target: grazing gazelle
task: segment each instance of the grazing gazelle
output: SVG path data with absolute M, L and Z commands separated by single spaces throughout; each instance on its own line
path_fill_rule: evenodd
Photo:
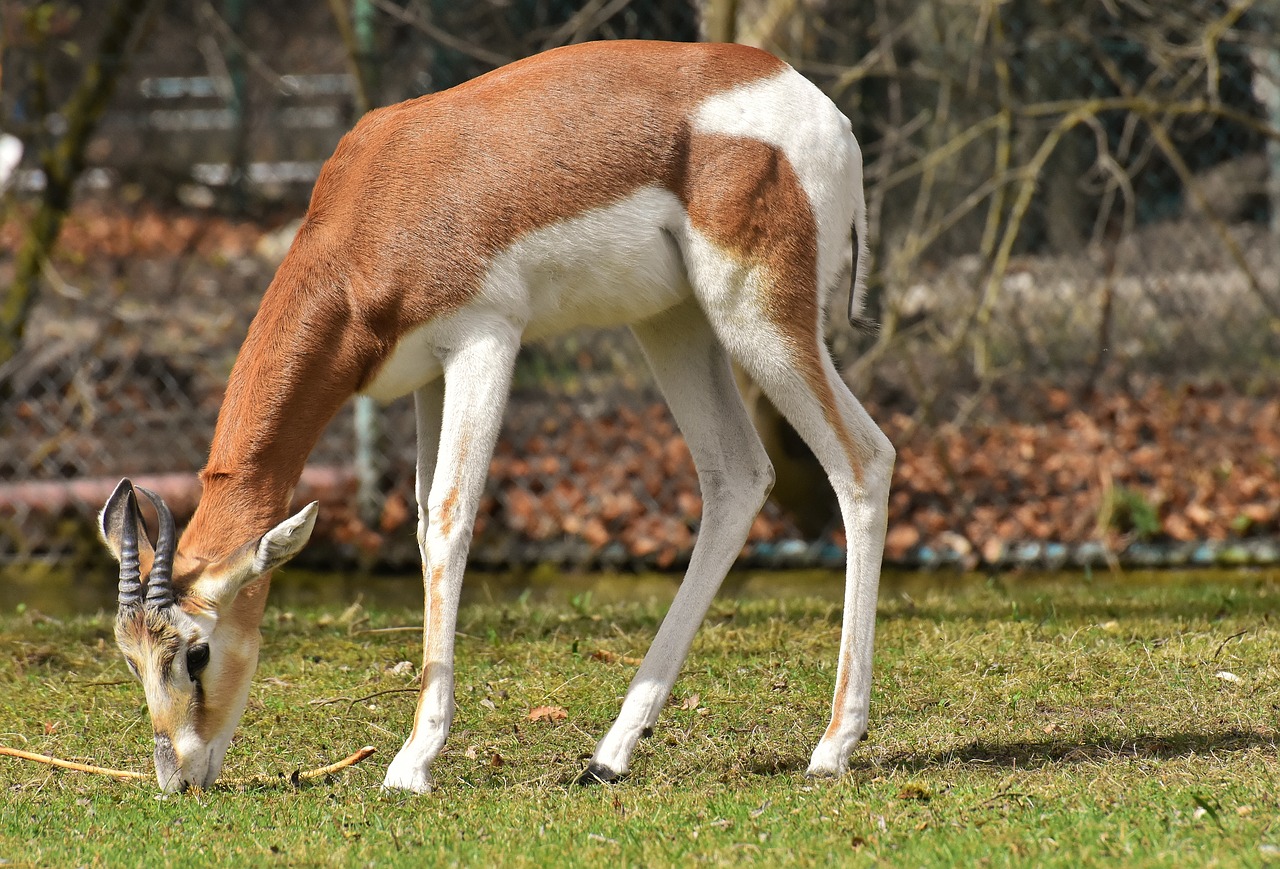
M 823 306 L 832 292 L 850 287 L 850 321 L 859 315 L 867 245 L 861 155 L 847 119 L 814 85 L 768 53 L 735 45 L 610 42 L 561 48 L 512 64 L 456 88 L 371 112 L 341 141 L 319 176 L 305 221 L 265 295 L 233 370 L 213 438 L 198 508 L 175 548 L 172 518 L 160 504 L 161 530 L 153 553 L 129 481 L 123 482 L 102 513 L 102 533 L 121 566 L 117 642 L 147 691 L 160 785 L 168 790 L 214 782 L 245 702 L 256 660 L 269 572 L 302 549 L 315 522 L 315 503 L 285 519 L 303 464 L 328 420 L 356 392 L 388 400 L 413 392 L 418 426 L 417 496 L 425 594 L 423 679 L 411 733 L 387 771 L 384 787 L 425 792 L 454 715 L 454 635 L 459 597 L 473 524 L 521 343 L 579 326 L 631 326 L 689 444 L 706 506 L 687 575 L 628 692 L 617 721 L 598 745 L 583 780 L 613 780 L 626 773 L 635 746 L 655 725 L 700 623 L 773 483 L 773 471 L 736 390 L 729 360 L 738 360 L 809 444 L 835 487 L 848 539 L 847 587 L 832 716 L 807 769 L 813 775 L 838 775 L 867 728 L 874 622 L 893 449 L 838 376 L 823 341 Z

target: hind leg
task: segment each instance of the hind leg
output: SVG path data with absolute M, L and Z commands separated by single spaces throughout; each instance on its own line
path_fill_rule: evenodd
M 887 523 L 887 503 L 895 453 L 893 447 L 838 376 L 825 348 L 821 348 L 821 372 L 828 387 L 808 390 L 783 382 L 762 387 L 819 457 L 836 490 L 846 532 L 847 548 L 846 584 L 841 639 L 831 720 L 814 752 L 808 770 L 808 775 L 836 775 L 844 773 L 849 755 L 867 732 L 878 585 Z M 834 413 L 823 404 L 823 391 L 835 399 Z
M 769 257 L 767 248 L 751 259 L 731 256 L 692 233 L 690 243 L 693 281 L 718 337 L 806 442 L 824 468 L 836 492 L 844 524 L 848 548 L 842 632 L 831 721 L 812 756 L 809 775 L 833 775 L 843 773 L 850 753 L 867 731 L 878 584 L 887 522 L 887 501 L 895 453 L 892 446 L 839 377 L 820 333 L 821 297 L 816 291 L 812 260 Z
M 615 780 L 626 772 L 637 741 L 652 729 L 667 699 L 708 607 L 745 542 L 752 521 L 761 508 L 773 483 L 773 469 L 737 392 L 727 355 L 718 343 L 703 313 L 692 299 L 659 316 L 633 328 L 692 453 L 704 502 L 702 521 L 686 576 L 653 642 L 629 688 L 617 721 L 598 745 L 582 782 Z
M 743 359 L 744 364 L 775 405 L 808 444 L 825 469 L 836 492 L 846 532 L 847 548 L 846 582 L 841 637 L 831 721 L 814 752 L 808 770 L 808 775 L 837 775 L 844 772 L 849 754 L 867 732 L 878 585 L 887 523 L 887 502 L 895 453 L 893 447 L 838 376 L 824 345 L 814 335 L 807 348 L 800 348 L 794 367 L 777 364 L 778 359 Z
M 777 359 L 743 358 L 743 364 L 820 460 L 836 492 L 846 532 L 847 548 L 846 582 L 841 637 L 831 721 L 814 752 L 808 770 L 808 775 L 837 775 L 843 773 L 850 753 L 867 731 L 878 584 L 887 522 L 887 501 L 895 454 L 892 446 L 838 376 L 825 347 L 815 338 L 794 358 L 795 366 L 779 365 Z

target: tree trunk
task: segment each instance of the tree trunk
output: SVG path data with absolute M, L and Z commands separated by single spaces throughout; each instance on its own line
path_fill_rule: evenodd
M 74 183 L 85 167 L 85 149 L 125 67 L 136 38 L 156 4 L 156 0 L 117 0 L 111 11 L 99 43 L 96 57 L 85 70 L 79 86 L 62 110 L 67 126 L 65 136 L 41 152 L 40 161 L 47 182 L 25 242 L 17 257 L 14 280 L 0 305 L 0 367 L 18 353 L 29 316 L 38 298 L 43 265 L 57 239 L 70 206 Z
M 728 43 L 736 41 L 737 35 L 736 23 L 739 4 L 738 0 L 709 0 L 706 8 L 705 23 L 707 41 Z

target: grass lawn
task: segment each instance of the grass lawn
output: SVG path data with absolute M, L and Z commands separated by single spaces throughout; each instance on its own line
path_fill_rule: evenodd
M 928 592 L 882 590 L 870 735 L 843 779 L 808 781 L 802 771 L 827 720 L 839 632 L 839 604 L 815 598 L 720 600 L 714 605 L 657 732 L 638 749 L 629 780 L 606 788 L 571 785 L 611 719 L 668 601 L 603 605 L 581 596 L 562 606 L 523 602 L 466 606 L 460 618 L 456 717 L 451 742 L 434 768 L 439 788 L 427 797 L 380 793 L 381 774 L 410 728 L 421 640 L 414 632 L 376 630 L 421 623 L 417 610 L 268 609 L 262 658 L 250 705 L 227 759 L 223 777 L 282 774 L 274 784 L 230 785 L 159 799 L 153 782 L 123 782 L 0 757 L 0 862 L 9 865 L 668 865 L 697 863 L 779 865 L 1280 865 L 1280 573 L 1195 578 L 1005 578 Z M 29 609 L 0 616 L 0 744 L 115 767 L 150 771 L 151 738 L 144 700 L 113 646 L 109 616 L 52 621 Z M 377 747 L 375 757 L 330 779 L 293 787 L 287 774 L 338 759 L 366 743 Z M 538 706 L 561 707 L 564 718 L 530 720 Z

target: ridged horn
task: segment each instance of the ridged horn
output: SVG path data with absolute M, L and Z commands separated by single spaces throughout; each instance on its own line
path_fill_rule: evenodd
M 156 511 L 159 523 L 159 528 L 153 564 L 147 584 L 145 604 L 148 609 L 161 609 L 172 605 L 176 601 L 172 585 L 172 574 L 175 551 L 175 522 L 171 512 L 161 497 L 154 492 L 140 486 L 136 488 L 151 502 Z
M 128 479 L 122 479 L 103 509 L 104 528 L 111 527 L 118 530 L 119 541 L 119 568 L 118 607 L 123 610 L 139 607 L 143 602 L 138 539 L 137 533 L 140 516 L 132 484 Z

